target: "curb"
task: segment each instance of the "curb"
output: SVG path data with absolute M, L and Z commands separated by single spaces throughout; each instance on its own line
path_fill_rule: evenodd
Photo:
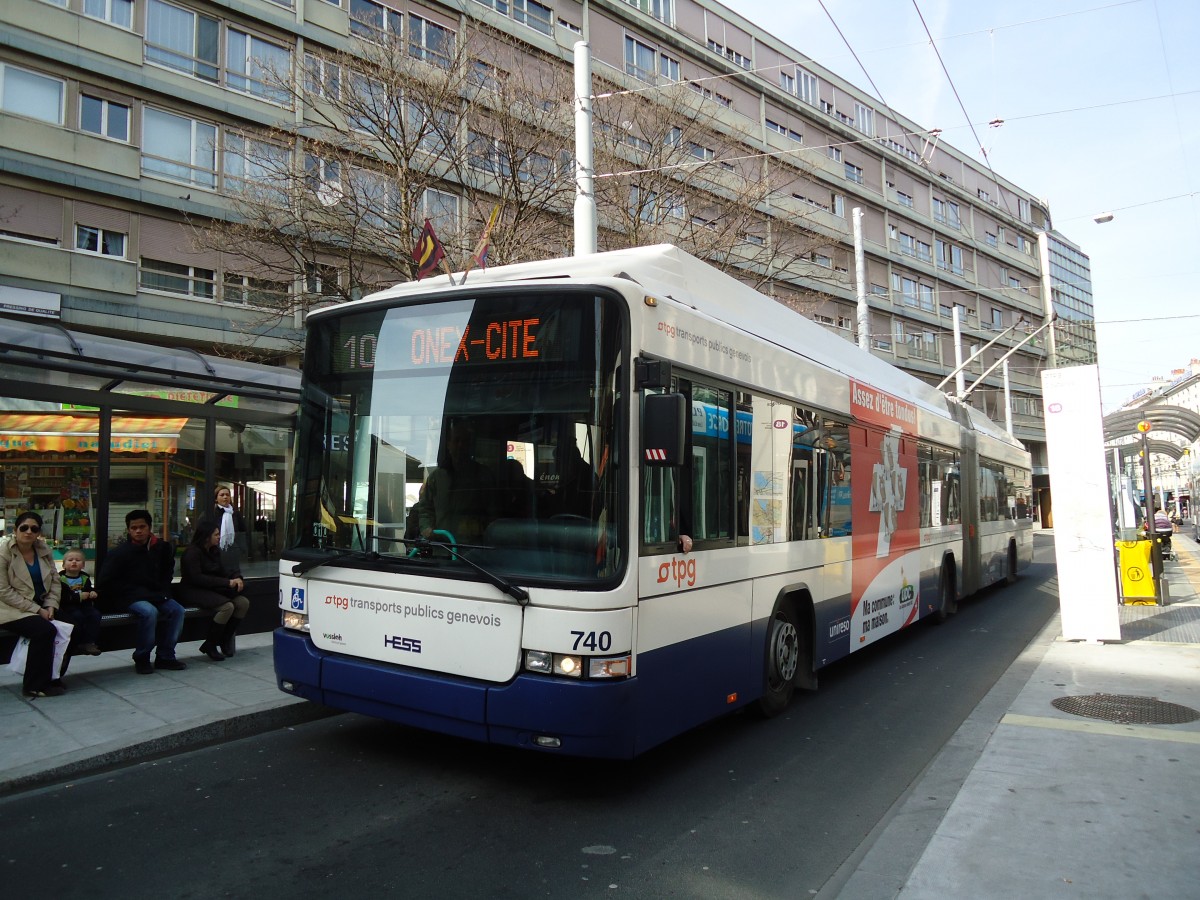
M 254 736 L 274 729 L 302 724 L 342 713 L 336 710 L 300 699 L 285 699 L 281 701 L 268 701 L 230 716 L 215 715 L 163 727 L 147 733 L 132 743 L 115 740 L 102 745 L 79 750 L 10 770 L 0 785 L 0 798 L 70 779 L 79 779 L 119 767 L 176 753 L 199 749 L 231 740 Z

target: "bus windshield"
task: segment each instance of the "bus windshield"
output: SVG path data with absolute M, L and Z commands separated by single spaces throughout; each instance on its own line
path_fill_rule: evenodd
M 624 529 L 617 527 L 625 494 L 616 478 L 627 414 L 620 381 L 627 344 L 627 318 L 617 297 L 591 290 L 525 288 L 442 296 L 433 302 L 405 300 L 314 317 L 309 327 L 289 541 L 297 559 L 351 565 L 375 565 L 476 578 L 483 572 L 508 579 L 577 585 L 615 578 L 624 564 Z

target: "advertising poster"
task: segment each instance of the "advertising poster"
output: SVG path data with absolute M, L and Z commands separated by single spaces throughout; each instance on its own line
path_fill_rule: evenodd
M 851 411 L 856 422 L 867 427 L 852 430 L 852 538 L 854 554 L 851 606 L 850 652 L 904 627 L 917 619 L 919 604 L 919 523 L 916 442 L 917 411 L 915 406 L 875 388 L 851 380 Z

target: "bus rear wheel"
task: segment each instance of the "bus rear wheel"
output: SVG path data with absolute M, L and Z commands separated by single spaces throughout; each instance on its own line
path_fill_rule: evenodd
M 788 605 L 780 605 L 774 612 L 768 630 L 764 669 L 764 693 L 758 702 L 759 712 L 766 717 L 776 716 L 787 707 L 794 693 L 796 676 L 801 656 L 801 643 L 793 612 Z

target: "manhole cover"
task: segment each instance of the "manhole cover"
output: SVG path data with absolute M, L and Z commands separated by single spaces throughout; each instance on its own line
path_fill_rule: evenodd
M 1097 693 L 1092 695 L 1061 697 L 1053 700 L 1052 705 L 1059 710 L 1076 715 L 1105 720 L 1120 724 L 1182 724 L 1200 719 L 1200 712 L 1191 708 L 1149 697 Z

